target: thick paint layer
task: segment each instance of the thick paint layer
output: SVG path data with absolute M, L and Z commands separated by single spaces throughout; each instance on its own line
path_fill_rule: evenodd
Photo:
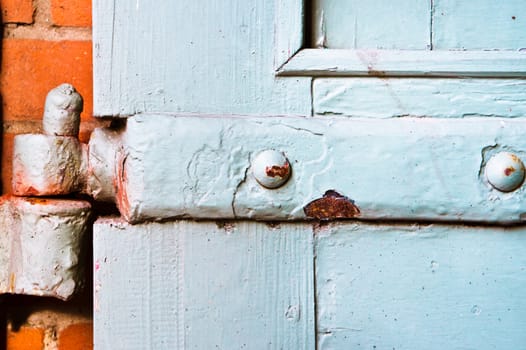
M 84 284 L 85 271 L 82 263 L 85 255 L 84 237 L 87 232 L 91 206 L 88 202 L 76 200 L 11 197 L 0 197 L 0 294 L 6 293 L 53 297 L 66 300 L 72 297 L 76 290 Z
M 484 175 L 484 165 L 494 153 L 507 150 L 526 160 L 526 124 L 523 119 L 480 118 L 448 119 L 421 118 L 371 119 L 336 117 L 299 118 L 261 117 L 209 117 L 154 115 L 139 115 L 128 119 L 122 138 L 123 146 L 115 172 L 102 178 L 113 177 L 117 184 L 117 202 L 124 217 L 132 222 L 172 218 L 252 218 L 262 220 L 305 220 L 304 207 L 331 189 L 348 198 L 359 208 L 359 217 L 365 219 L 410 219 L 500 222 L 507 223 L 522 222 L 525 212 L 523 201 L 526 185 L 512 193 L 501 193 L 488 184 Z M 276 189 L 269 189 L 260 185 L 254 177 L 252 162 L 261 151 L 269 149 L 283 152 L 290 162 L 291 176 L 287 183 Z

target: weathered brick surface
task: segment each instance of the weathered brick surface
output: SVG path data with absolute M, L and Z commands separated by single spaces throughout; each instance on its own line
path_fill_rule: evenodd
M 40 328 L 24 327 L 17 331 L 9 331 L 7 338 L 7 350 L 42 350 L 44 346 L 44 330 Z
M 91 0 L 51 0 L 51 12 L 53 24 L 60 26 L 65 26 L 84 27 L 91 26 Z
M 4 39 L 2 50 L 2 64 L 0 78 L 0 90 L 2 94 L 3 110 L 3 121 L 13 120 L 36 119 L 41 120 L 45 98 L 49 90 L 64 82 L 68 82 L 74 85 L 79 92 L 84 98 L 84 111 L 80 117 L 84 120 L 90 119 L 92 114 L 92 58 L 90 41 L 56 41 L 13 39 Z
M 76 350 L 93 349 L 93 327 L 92 323 L 81 323 L 72 325 L 60 332 L 58 342 L 58 350 Z
M 2 23 L 15 23 L 28 24 L 33 23 L 33 4 L 32 0 L 0 0 L 0 6 L 2 13 Z

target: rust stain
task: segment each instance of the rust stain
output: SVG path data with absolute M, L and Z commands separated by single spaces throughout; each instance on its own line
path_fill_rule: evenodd
M 504 173 L 506 176 L 510 176 L 513 172 L 515 172 L 516 169 L 514 167 L 510 166 L 511 167 L 507 167 L 504 171 Z
M 518 156 L 514 154 L 510 154 L 511 159 L 515 162 L 520 163 L 521 161 L 519 157 Z
M 304 211 L 307 217 L 322 220 L 326 220 L 346 218 L 353 218 L 360 215 L 360 209 L 354 204 L 354 201 L 344 196 L 333 190 L 327 190 L 323 196 L 323 197 L 312 201 L 304 207 Z
M 129 221 L 131 213 L 130 214 L 131 206 L 127 191 L 127 185 L 128 181 L 127 176 L 125 164 L 128 156 L 124 155 L 118 163 L 118 167 L 116 177 L 114 180 L 114 184 L 116 187 L 116 203 L 118 208 L 122 215 Z
M 290 166 L 288 162 L 286 162 L 286 163 L 280 166 L 276 165 L 271 166 L 267 166 L 265 169 L 266 175 L 270 177 L 278 177 L 285 178 L 289 175 L 290 171 Z
M 9 281 L 9 291 L 10 293 L 14 293 L 15 291 L 15 287 L 16 277 L 15 273 L 11 273 Z
M 385 71 L 378 70 L 372 69 L 373 68 L 369 66 L 368 69 L 368 74 L 369 76 L 380 77 L 386 77 L 387 75 Z
M 26 197 L 26 201 L 33 205 L 40 204 L 47 204 L 48 200 L 47 199 L 31 197 L 28 197 L 27 199 Z

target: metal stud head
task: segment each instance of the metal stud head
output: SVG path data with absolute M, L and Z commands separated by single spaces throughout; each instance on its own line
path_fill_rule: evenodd
M 289 162 L 283 153 L 275 150 L 266 150 L 259 153 L 255 158 L 252 163 L 253 174 L 258 183 L 264 187 L 271 189 L 277 188 L 285 184 L 289 179 L 291 172 L 291 167 Z
M 510 192 L 515 190 L 521 186 L 524 181 L 525 175 L 525 168 L 523 163 L 519 157 L 512 153 L 506 152 L 500 152 L 491 158 L 486 165 L 485 170 L 486 177 L 489 183 L 496 189 L 502 192 Z

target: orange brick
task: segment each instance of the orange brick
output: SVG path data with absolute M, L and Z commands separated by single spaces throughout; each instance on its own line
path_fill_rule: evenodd
M 58 350 L 77 350 L 93 349 L 93 327 L 92 323 L 81 323 L 72 325 L 60 332 L 58 340 Z
M 0 0 L 0 7 L 2 10 L 2 23 L 21 23 L 28 24 L 33 23 L 33 14 L 34 10 L 33 7 L 32 0 Z
M 43 350 L 44 330 L 39 328 L 23 327 L 17 332 L 9 331 L 7 338 L 7 350 Z
M 3 39 L 2 62 L 0 80 L 0 90 L 2 95 L 3 111 L 3 121 L 29 119 L 38 120 L 42 119 L 45 98 L 49 90 L 65 82 L 72 83 L 84 98 L 84 111 L 81 116 L 81 120 L 92 120 L 92 101 L 93 97 L 92 80 L 92 60 L 91 41 L 53 41 L 13 39 Z
M 91 0 L 51 0 L 51 13 L 53 24 L 60 26 L 87 27 L 91 26 Z

